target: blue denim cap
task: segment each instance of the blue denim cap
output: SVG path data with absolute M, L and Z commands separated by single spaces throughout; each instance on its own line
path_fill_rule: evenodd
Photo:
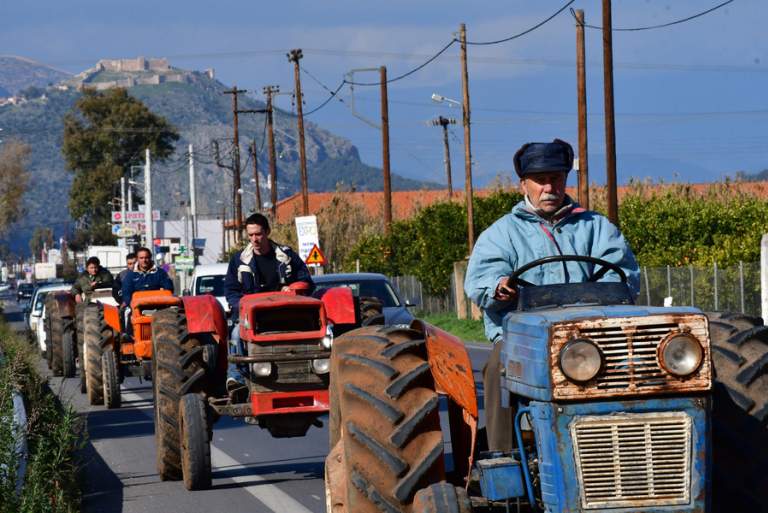
M 520 178 L 530 174 L 549 172 L 568 172 L 572 169 L 574 156 L 573 150 L 570 144 L 559 139 L 555 139 L 552 143 L 528 143 L 523 145 L 515 154 L 513 160 L 516 172 Z

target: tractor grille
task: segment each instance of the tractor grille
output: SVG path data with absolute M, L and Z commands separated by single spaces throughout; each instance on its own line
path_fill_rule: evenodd
M 701 315 L 661 316 L 593 320 L 557 325 L 554 329 L 552 348 L 552 371 L 556 398 L 566 399 L 602 396 L 621 396 L 668 392 L 708 390 L 710 386 L 709 342 L 706 318 Z M 676 379 L 661 368 L 657 359 L 657 347 L 670 332 L 687 332 L 696 337 L 704 346 L 704 361 L 697 373 L 685 380 Z M 579 337 L 588 338 L 598 346 L 605 357 L 605 365 L 597 377 L 589 383 L 580 385 L 571 382 L 559 371 L 559 351 L 567 341 Z
M 690 487 L 691 435 L 691 418 L 684 413 L 653 413 L 628 415 L 577 418 L 571 426 L 571 434 L 577 466 L 581 493 L 582 506 L 586 509 L 630 507 L 634 508 L 685 504 L 689 503 Z
M 277 362 L 272 363 L 272 374 L 267 377 L 260 377 L 252 376 L 254 387 L 260 391 L 286 391 L 307 389 L 327 386 L 327 379 L 313 372 L 310 360 L 297 360 L 299 361 Z M 274 344 L 264 344 L 252 343 L 248 344 L 249 355 L 282 354 L 287 352 L 296 353 L 315 351 L 319 348 L 317 340 L 309 343 L 298 342 Z

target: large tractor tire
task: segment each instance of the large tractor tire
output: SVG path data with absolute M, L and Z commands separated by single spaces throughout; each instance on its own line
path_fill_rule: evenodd
M 61 317 L 62 329 L 61 343 L 62 363 L 62 373 L 65 378 L 75 377 L 76 371 L 76 342 L 75 321 L 70 317 Z
M 471 513 L 472 509 L 470 500 L 466 491 L 462 488 L 456 487 L 446 482 L 442 482 L 431 485 L 417 492 L 414 498 L 412 513 Z
M 725 313 L 708 313 L 710 324 L 710 337 L 713 349 L 712 353 L 716 379 L 715 383 L 713 413 L 713 510 L 717 513 L 735 511 L 762 511 L 768 502 L 768 475 L 765 471 L 768 466 L 768 366 L 768 327 L 763 325 L 762 319 L 739 314 Z
M 76 318 L 75 319 L 77 349 L 77 367 L 79 375 L 80 389 L 81 393 L 87 393 L 86 382 L 86 377 L 84 353 L 84 313 L 88 303 L 81 302 L 76 304 L 75 309 Z
M 189 334 L 185 315 L 182 309 L 174 306 L 154 313 L 152 321 L 154 411 L 157 469 L 162 480 L 179 480 L 183 477 L 182 468 L 180 431 L 180 400 L 187 393 L 207 393 L 207 367 L 204 357 L 206 350 L 203 343 L 204 338 Z
M 84 350 L 86 381 L 86 390 L 90 405 L 99 405 L 104 403 L 104 390 L 102 362 L 103 347 L 108 344 L 108 340 L 113 335 L 111 329 L 104 320 L 103 311 L 98 304 L 88 304 L 83 315 L 84 333 Z
M 334 342 L 331 367 L 332 384 L 331 389 L 330 430 L 332 453 L 326 461 L 326 483 L 328 511 L 350 513 L 378 513 L 383 512 L 413 513 L 414 497 L 418 491 L 444 480 L 443 455 L 443 440 L 438 413 L 438 398 L 426 355 L 425 342 L 421 333 L 413 330 L 371 326 L 349 332 Z
M 185 487 L 189 490 L 200 490 L 210 488 L 212 483 L 209 422 L 207 416 L 207 407 L 203 397 L 196 393 L 188 393 L 183 396 L 180 406 L 180 433 L 183 476 Z
M 385 321 L 385 317 L 383 313 L 383 302 L 379 299 L 375 297 L 359 297 L 360 317 L 360 322 L 361 326 L 383 325 Z
M 121 397 L 119 373 L 118 356 L 111 345 L 107 345 L 102 352 L 102 370 L 103 392 L 104 404 L 109 410 L 121 407 Z
M 50 336 L 46 343 L 50 348 L 50 368 L 54 376 L 63 376 L 63 349 L 62 345 L 63 331 L 63 320 L 59 311 L 57 301 L 50 301 Z

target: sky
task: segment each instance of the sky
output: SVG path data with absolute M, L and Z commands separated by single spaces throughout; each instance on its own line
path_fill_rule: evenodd
M 76 74 L 102 58 L 167 57 L 175 67 L 198 70 L 214 67 L 218 80 L 246 89 L 260 99 L 263 85 L 279 85 L 282 91 L 293 90 L 293 68 L 284 55 L 293 47 L 304 50 L 302 82 L 306 113 L 324 102 L 350 69 L 387 67 L 390 79 L 415 68 L 451 41 L 461 23 L 466 23 L 469 42 L 496 40 L 527 30 L 561 8 L 568 0 L 477 0 L 303 1 L 179 1 L 40 0 L 5 4 L 0 21 L 0 53 L 27 57 Z M 705 16 L 664 29 L 613 33 L 618 183 L 644 179 L 697 182 L 719 180 L 738 171 L 755 172 L 768 168 L 768 52 L 768 3 L 763 0 L 737 0 Z M 567 9 L 539 29 L 505 44 L 468 47 L 472 132 L 473 178 L 476 188 L 513 178 L 512 156 L 524 142 L 564 139 L 577 146 L 575 22 Z M 433 93 L 461 101 L 461 78 L 457 44 L 432 63 L 408 77 L 388 85 L 392 171 L 404 176 L 446 183 L 441 130 L 428 122 L 440 115 L 457 119 L 450 136 L 454 185 L 461 189 L 464 181 L 463 137 L 460 108 L 430 101 Z M 306 119 L 352 141 L 366 164 L 381 166 L 381 132 L 364 121 L 379 122 L 379 87 L 346 87 L 330 103 Z M 586 36 L 590 181 L 604 183 L 605 166 L 601 31 L 587 28 Z M 647 26 L 681 19 L 716 5 L 724 0 L 613 0 L 614 28 Z M 601 25 L 600 1 L 575 0 L 569 7 L 584 10 L 587 24 Z M 356 72 L 357 81 L 378 82 L 378 73 Z M 277 98 L 278 107 L 292 110 L 289 94 Z

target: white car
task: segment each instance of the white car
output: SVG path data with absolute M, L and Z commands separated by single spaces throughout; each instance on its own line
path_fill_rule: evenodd
M 218 301 L 222 306 L 226 313 L 230 313 L 230 307 L 226 300 L 224 293 L 224 279 L 227 272 L 228 264 L 223 263 L 219 264 L 214 264 L 198 265 L 194 271 L 192 281 L 192 287 L 184 293 L 188 295 L 200 295 L 209 294 L 215 296 Z
M 34 292 L 29 304 L 27 307 L 27 327 L 33 335 L 37 332 L 37 325 L 43 318 L 43 311 L 45 299 L 50 292 L 59 291 L 69 291 L 72 285 L 69 283 L 61 283 L 57 284 L 47 285 L 37 288 Z

